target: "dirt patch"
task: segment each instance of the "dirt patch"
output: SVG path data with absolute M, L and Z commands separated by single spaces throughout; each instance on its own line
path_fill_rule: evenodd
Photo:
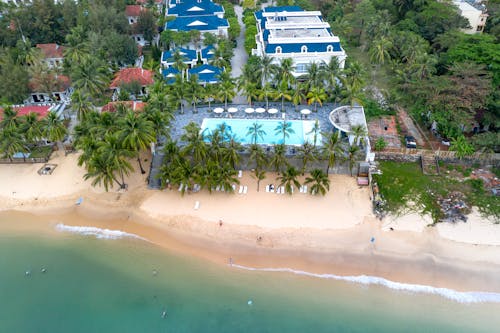
M 377 139 L 381 137 L 385 140 L 388 148 L 401 148 L 401 141 L 398 133 L 396 121 L 396 116 L 386 116 L 371 120 L 367 125 L 371 143 L 375 143 Z

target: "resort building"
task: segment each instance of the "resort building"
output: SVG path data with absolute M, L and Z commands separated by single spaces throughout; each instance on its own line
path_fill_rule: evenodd
M 184 80 L 189 80 L 191 75 L 197 75 L 199 84 L 205 86 L 208 84 L 215 84 L 220 82 L 219 76 L 225 69 L 206 64 L 202 65 L 197 67 L 191 68 L 187 70 L 187 74 Z M 162 70 L 162 74 L 168 84 L 174 83 L 178 74 L 180 74 L 179 70 L 171 66 Z
M 16 111 L 18 117 L 20 117 L 28 114 L 33 113 L 37 114 L 39 119 L 44 119 L 51 111 L 57 112 L 58 116 L 61 117 L 63 112 L 65 108 L 63 104 L 48 103 L 41 105 L 12 105 L 12 109 Z M 3 115 L 4 109 L 0 106 L 0 120 L 3 120 Z
M 228 37 L 228 32 L 229 24 L 227 20 L 223 18 L 224 14 L 224 10 L 222 6 L 214 3 L 210 0 L 187 0 L 183 1 L 179 0 L 170 0 L 166 8 L 166 16 L 175 16 L 175 19 L 166 23 L 165 28 L 174 31 L 188 31 L 197 30 L 201 32 L 202 34 L 207 32 L 219 36 Z
M 42 80 L 33 79 L 29 82 L 30 96 L 25 102 L 25 104 L 30 104 L 45 103 L 58 102 L 69 103 L 72 91 L 70 78 L 67 76 L 50 73 L 45 74 L 53 76 L 40 79 Z M 50 85 L 46 83 L 50 81 Z
M 482 4 L 476 1 L 472 0 L 454 0 L 453 2 L 455 6 L 457 6 L 462 16 L 468 20 L 470 28 L 462 29 L 462 31 L 469 34 L 482 33 L 484 29 L 488 15 L 486 11 L 486 7 Z
M 163 51 L 161 58 L 161 64 L 162 68 L 169 68 L 175 64 L 174 58 L 177 50 L 183 59 L 183 63 L 189 68 L 196 67 L 198 60 L 198 51 L 190 49 L 182 48 L 176 48 L 169 51 Z
M 347 56 L 340 43 L 339 37 L 332 33 L 329 23 L 323 20 L 321 12 L 317 11 L 305 11 L 296 6 L 285 6 L 281 7 L 268 7 L 256 12 L 255 17 L 257 21 L 256 49 L 252 49 L 252 54 L 262 57 L 266 55 L 272 58 L 274 63 L 278 64 L 281 59 L 289 58 L 293 60 L 295 69 L 294 75 L 299 76 L 307 72 L 309 64 L 315 62 L 320 65 L 329 63 L 331 57 L 336 57 L 341 68 L 343 68 Z
M 63 57 L 64 47 L 54 43 L 47 44 L 37 44 L 36 47 L 41 50 L 43 56 L 43 60 L 49 68 L 62 68 L 63 64 Z
M 143 34 L 141 33 L 137 33 L 136 28 L 139 17 L 142 11 L 148 10 L 140 5 L 127 5 L 125 11 L 126 16 L 129 24 L 131 27 L 132 31 L 131 35 L 135 42 L 141 47 L 146 45 L 146 41 Z
M 124 68 L 119 71 L 111 83 L 110 88 L 113 92 L 112 100 L 115 101 L 117 100 L 120 93 L 120 90 L 128 86 L 128 88 L 133 88 L 133 84 L 137 86 L 138 90 L 131 94 L 131 99 L 141 98 L 147 94 L 146 88 L 154 83 L 153 78 L 153 72 L 149 70 L 145 70 L 141 68 Z

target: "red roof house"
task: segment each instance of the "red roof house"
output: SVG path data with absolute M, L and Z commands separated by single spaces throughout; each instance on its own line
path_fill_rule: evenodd
M 35 105 L 31 106 L 27 106 L 21 105 L 23 106 L 13 106 L 12 108 L 16 111 L 17 111 L 18 116 L 23 116 L 28 114 L 31 112 L 38 114 L 39 118 L 39 119 L 44 118 L 48 115 L 47 114 L 51 111 L 52 106 L 50 105 L 38 106 Z M 3 119 L 3 115 L 4 109 L 0 107 L 0 120 Z
M 63 58 L 63 55 L 64 47 L 54 43 L 50 43 L 48 44 L 38 44 L 35 46 L 41 50 L 45 58 Z
M 141 68 L 124 68 L 118 72 L 113 80 L 110 85 L 110 89 L 114 89 L 118 88 L 123 84 L 127 84 L 135 81 L 140 83 L 142 87 L 148 86 L 154 84 L 153 77 L 153 72 L 149 70 L 145 70 Z
M 135 18 L 139 17 L 141 12 L 143 9 L 143 7 L 139 5 L 127 5 L 125 11 L 127 17 L 135 17 Z M 134 23 L 136 22 L 131 22 Z M 131 23 L 130 21 L 129 23 Z

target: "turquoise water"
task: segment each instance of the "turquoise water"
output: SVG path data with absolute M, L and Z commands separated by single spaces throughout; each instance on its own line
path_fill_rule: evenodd
M 248 130 L 255 122 L 262 125 L 262 129 L 265 133 L 262 138 L 258 136 L 257 143 L 260 144 L 274 145 L 283 143 L 283 137 L 281 133 L 276 134 L 275 128 L 284 121 L 283 120 L 261 119 L 227 119 L 205 118 L 202 123 L 201 127 L 202 131 L 207 134 L 218 128 L 221 124 L 225 123 L 228 129 L 229 134 L 234 134 L 239 142 L 243 144 L 248 144 L 252 143 L 252 139 L 251 134 L 247 136 Z M 287 122 L 291 124 L 291 129 L 295 132 L 289 134 L 285 141 L 286 145 L 301 145 L 307 142 L 313 143 L 314 139 L 314 134 L 310 133 L 314 125 L 314 121 L 310 120 L 288 120 Z
M 498 332 L 500 305 L 494 303 L 464 304 L 448 300 L 440 296 L 399 292 L 380 286 L 367 286 L 339 281 L 299 276 L 287 273 L 249 271 L 204 262 L 198 259 L 164 251 L 138 239 L 99 239 L 89 236 L 66 234 L 60 238 L 54 238 L 0 235 L 0 332 L 246 332 Z

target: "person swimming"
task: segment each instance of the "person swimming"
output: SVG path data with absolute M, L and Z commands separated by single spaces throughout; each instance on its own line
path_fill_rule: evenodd
M 164 318 L 168 317 L 167 316 L 167 313 L 165 309 L 162 311 L 161 317 Z

